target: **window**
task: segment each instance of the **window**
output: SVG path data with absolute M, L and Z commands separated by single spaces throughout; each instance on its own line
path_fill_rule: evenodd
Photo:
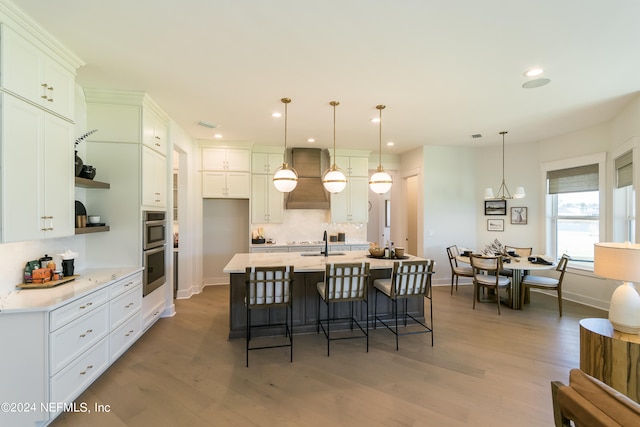
M 613 240 L 616 242 L 635 242 L 635 193 L 633 187 L 633 170 L 632 151 L 628 151 L 615 159 L 614 162 L 615 173 L 614 178 L 613 201 Z
M 603 202 L 600 189 L 604 183 L 604 164 L 606 157 L 603 153 L 573 160 L 556 162 L 543 165 L 544 177 L 546 181 L 546 236 L 546 252 L 557 260 L 565 253 L 572 257 L 571 263 L 573 267 L 593 269 L 594 243 L 600 242 L 600 238 L 604 233 L 604 213 L 599 209 Z

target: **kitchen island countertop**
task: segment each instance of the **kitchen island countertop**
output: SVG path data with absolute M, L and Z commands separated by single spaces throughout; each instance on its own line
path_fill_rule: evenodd
M 361 250 L 357 251 L 329 251 L 330 256 L 310 256 L 305 253 L 277 252 L 279 253 L 236 253 L 224 268 L 224 273 L 245 273 L 246 267 L 258 267 L 280 265 L 293 265 L 296 272 L 314 272 L 325 271 L 327 263 L 370 262 L 370 269 L 392 269 L 395 259 L 389 259 L 371 258 L 368 251 Z M 406 261 L 420 260 L 424 259 L 409 255 Z M 338 253 L 343 255 L 334 255 Z

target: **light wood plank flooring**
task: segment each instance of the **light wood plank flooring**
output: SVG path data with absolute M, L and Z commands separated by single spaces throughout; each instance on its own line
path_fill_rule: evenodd
M 331 357 L 326 357 L 326 342 L 322 334 L 296 335 L 294 341 L 294 361 L 290 364 L 287 347 L 251 352 L 249 369 L 245 367 L 244 340 L 228 341 L 228 286 L 213 286 L 187 300 L 176 300 L 177 316 L 160 320 L 100 378 L 76 400 L 93 408 L 95 403 L 111 406 L 108 413 L 64 413 L 54 421 L 53 426 L 140 426 L 502 426 L 552 426 L 553 422 L 550 389 L 550 380 L 568 381 L 569 369 L 579 366 L 579 320 L 586 317 L 606 317 L 606 312 L 568 302 L 563 305 L 564 317 L 558 318 L 556 298 L 532 292 L 532 302 L 522 311 L 514 311 L 503 306 L 499 317 L 495 303 L 481 303 L 472 311 L 472 287 L 463 286 L 451 297 L 447 286 L 434 288 L 435 347 L 431 347 L 429 334 L 400 337 L 400 351 L 395 351 L 394 336 L 383 327 L 371 332 L 369 353 L 365 352 L 363 339 L 332 342 Z

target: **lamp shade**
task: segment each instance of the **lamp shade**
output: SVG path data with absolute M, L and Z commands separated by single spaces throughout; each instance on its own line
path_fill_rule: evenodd
M 484 198 L 487 199 L 493 199 L 495 196 L 492 188 L 485 188 L 484 193 Z
M 526 195 L 524 188 L 525 187 L 520 186 L 518 188 L 517 186 L 513 196 L 515 199 L 524 198 Z
M 334 194 L 342 192 L 346 186 L 347 180 L 345 174 L 339 169 L 335 165 L 326 171 L 322 178 L 322 182 L 325 189 L 329 192 Z
M 640 245 L 629 243 L 608 243 L 596 243 L 594 249 L 594 273 L 599 276 L 611 279 L 625 281 L 612 294 L 609 311 L 609 319 L 616 330 L 627 333 L 640 334 L 640 297 L 632 282 L 640 282 Z
M 370 179 L 369 184 L 372 191 L 378 194 L 382 194 L 386 193 L 391 189 L 392 185 L 392 179 L 390 175 L 382 170 L 380 170 L 373 174 Z
M 293 169 L 288 167 L 288 166 L 285 162 L 281 167 L 276 170 L 273 177 L 273 182 L 276 189 L 281 192 L 288 193 L 292 191 L 296 188 L 298 179 L 297 172 Z

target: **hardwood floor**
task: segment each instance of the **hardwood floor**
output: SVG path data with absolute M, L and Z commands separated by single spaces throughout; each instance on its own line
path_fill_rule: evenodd
M 228 286 L 212 286 L 189 299 L 176 301 L 177 316 L 160 320 L 100 378 L 76 400 L 93 409 L 95 404 L 109 405 L 109 412 L 73 413 L 61 414 L 52 426 L 280 426 L 374 425 L 394 426 L 553 426 L 550 386 L 552 380 L 568 381 L 569 369 L 579 366 L 579 320 L 586 317 L 606 317 L 606 312 L 569 302 L 563 304 L 563 318 L 558 317 L 556 298 L 537 293 L 532 294 L 532 301 L 521 312 L 504 308 L 499 317 L 495 303 L 479 303 L 472 311 L 472 287 L 461 285 L 457 294 L 449 295 L 449 287 L 434 287 L 434 311 L 435 345 L 431 347 L 429 334 L 400 337 L 400 350 L 396 352 L 394 336 L 383 327 L 371 331 L 369 353 L 365 353 L 364 340 L 346 340 L 332 343 L 331 356 L 326 357 L 326 343 L 323 334 L 296 335 L 294 339 L 294 361 L 290 364 L 287 347 L 251 352 L 249 369 L 245 367 L 244 340 L 228 341 Z

